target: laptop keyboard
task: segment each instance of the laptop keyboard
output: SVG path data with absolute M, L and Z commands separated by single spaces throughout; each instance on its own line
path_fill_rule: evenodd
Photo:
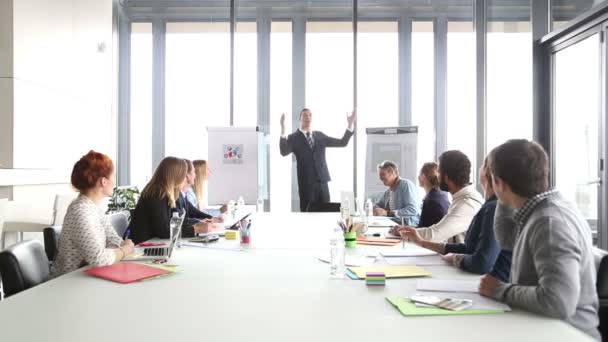
M 168 248 L 164 247 L 162 248 L 145 248 L 144 251 L 144 256 L 163 256 L 168 255 Z

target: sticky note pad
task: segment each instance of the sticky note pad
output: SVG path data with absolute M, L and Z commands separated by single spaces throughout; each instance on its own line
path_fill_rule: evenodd
M 227 230 L 225 235 L 225 239 L 228 240 L 233 240 L 237 239 L 237 235 L 238 233 L 237 231 Z
M 371 286 L 384 286 L 386 282 L 386 277 L 384 272 L 366 272 L 366 285 Z

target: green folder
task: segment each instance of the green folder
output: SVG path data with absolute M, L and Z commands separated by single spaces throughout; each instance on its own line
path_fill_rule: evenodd
M 501 314 L 505 311 L 494 309 L 467 309 L 459 311 L 453 311 L 445 309 L 432 307 L 419 307 L 408 298 L 393 296 L 385 298 L 405 316 L 429 316 L 452 315 L 465 315 L 488 314 Z

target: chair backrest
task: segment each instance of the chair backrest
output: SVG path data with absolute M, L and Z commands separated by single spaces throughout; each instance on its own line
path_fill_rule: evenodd
M 56 194 L 53 209 L 53 218 L 52 225 L 57 226 L 62 224 L 68 208 L 71 202 L 76 198 L 76 194 Z
M 3 288 L 5 296 L 9 296 L 30 288 L 48 280 L 50 272 L 48 259 L 44 251 L 44 248 L 40 242 L 36 240 L 26 240 L 9 247 L 0 253 L 0 277 L 2 278 Z
M 310 202 L 307 206 L 306 212 L 340 212 L 340 203 L 330 202 L 326 203 Z
M 596 285 L 599 302 L 599 316 L 600 324 L 599 329 L 601 334 L 604 341 L 608 341 L 608 256 L 604 256 L 601 261 L 597 270 L 597 278 Z
M 8 212 L 8 200 L 7 198 L 4 198 L 0 199 L 0 238 L 2 235 L 3 228 Z
M 61 232 L 62 226 L 50 226 L 43 229 L 44 245 L 45 250 L 48 260 L 52 262 L 55 260 L 58 250 L 58 245 L 59 239 Z
M 127 229 L 129 224 L 127 216 L 124 212 L 117 212 L 110 215 L 110 218 L 112 226 L 113 226 L 117 233 L 119 237 L 124 237 L 125 232 Z

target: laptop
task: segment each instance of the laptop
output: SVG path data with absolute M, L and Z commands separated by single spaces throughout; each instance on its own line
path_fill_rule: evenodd
M 135 250 L 133 254 L 123 259 L 123 260 L 128 261 L 147 260 L 170 259 L 173 251 L 175 247 L 180 236 L 185 216 L 185 213 L 180 216 L 180 222 L 177 228 L 174 230 L 169 246 L 147 247 L 135 247 Z

